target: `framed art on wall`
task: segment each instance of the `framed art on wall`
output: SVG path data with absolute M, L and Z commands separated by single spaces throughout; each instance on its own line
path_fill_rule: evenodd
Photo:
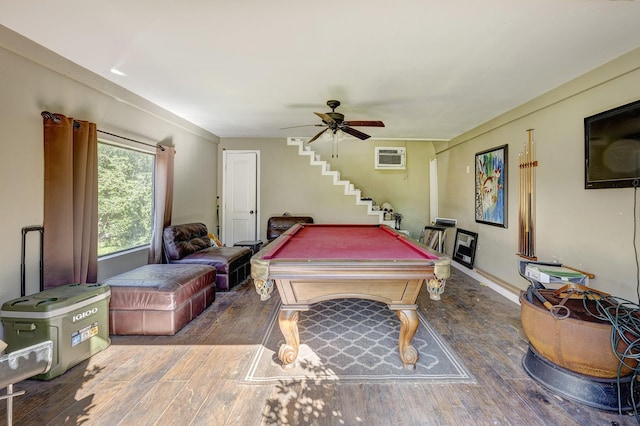
M 504 145 L 480 152 L 475 155 L 475 222 L 507 228 L 507 179 L 508 145 Z

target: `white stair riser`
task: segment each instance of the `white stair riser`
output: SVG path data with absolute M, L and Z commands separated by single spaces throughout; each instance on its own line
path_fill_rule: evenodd
M 360 206 L 365 205 L 367 206 L 367 215 L 378 216 L 379 223 L 385 223 L 384 218 L 384 212 L 377 210 L 373 210 L 373 204 L 371 200 L 361 200 L 361 190 L 355 188 L 353 184 L 349 181 L 340 180 L 340 172 L 330 170 L 330 164 L 326 161 L 320 160 L 320 155 L 311 150 L 310 146 L 305 144 L 306 139 L 302 138 L 287 138 L 287 144 L 293 146 L 298 146 L 298 151 L 299 155 L 305 155 L 309 157 L 310 161 L 310 165 L 321 166 L 321 175 L 329 175 L 333 176 L 333 185 L 343 185 L 345 188 L 344 192 L 345 196 L 354 196 L 356 199 L 355 204 Z

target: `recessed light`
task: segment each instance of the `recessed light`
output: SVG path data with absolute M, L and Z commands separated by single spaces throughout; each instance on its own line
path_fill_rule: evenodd
M 111 68 L 110 71 L 112 73 L 119 76 L 126 76 L 126 74 L 119 70 L 115 68 Z

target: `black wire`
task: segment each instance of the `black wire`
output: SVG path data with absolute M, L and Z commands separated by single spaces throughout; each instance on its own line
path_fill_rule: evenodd
M 618 358 L 619 362 L 617 373 L 617 379 L 619 414 L 622 414 L 621 387 L 621 373 L 623 366 L 633 372 L 630 387 L 631 403 L 636 420 L 640 423 L 640 418 L 636 407 L 640 401 L 636 401 L 636 379 L 640 371 L 640 305 L 624 299 L 613 296 L 603 297 L 596 292 L 585 291 L 583 302 L 583 306 L 587 313 L 600 321 L 610 323 L 612 328 L 610 339 L 613 353 Z M 591 300 L 595 304 L 595 313 L 587 302 Z
M 633 227 L 633 244 L 635 257 L 636 267 L 636 292 L 639 305 L 640 303 L 640 266 L 638 258 L 638 251 L 636 242 L 637 236 L 637 223 L 638 219 L 637 214 L 637 190 L 640 183 L 640 179 L 633 179 L 634 195 L 634 211 L 633 218 L 634 222 Z

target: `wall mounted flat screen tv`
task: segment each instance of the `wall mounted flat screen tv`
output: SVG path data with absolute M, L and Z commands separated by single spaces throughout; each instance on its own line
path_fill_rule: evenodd
M 619 188 L 640 186 L 640 100 L 588 117 L 584 119 L 585 137 L 585 189 L 608 188 Z

